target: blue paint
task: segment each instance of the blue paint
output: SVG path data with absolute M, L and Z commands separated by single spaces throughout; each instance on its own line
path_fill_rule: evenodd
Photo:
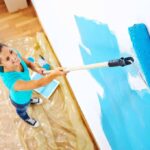
M 43 64 L 45 65 L 41 66 L 47 70 L 50 70 L 51 68 L 51 66 L 47 63 L 48 64 Z
M 98 95 L 102 114 L 102 120 L 101 120 L 104 132 L 111 146 L 112 150 L 149 150 L 150 148 L 149 135 L 150 137 L 150 116 L 149 118 L 150 110 L 150 94 L 145 90 L 141 91 L 143 92 L 132 91 L 128 83 L 127 73 L 130 71 L 134 74 L 136 74 L 135 70 L 133 66 L 128 66 L 124 68 L 119 67 L 113 68 L 106 68 L 90 70 L 91 74 L 95 79 L 103 88 L 105 92 L 103 100 Z M 115 36 L 109 29 L 108 24 L 99 24 L 91 20 L 87 20 L 87 19 L 75 16 L 75 18 L 80 34 L 82 42 L 85 47 L 89 48 L 91 54 L 88 54 L 84 48 L 80 44 L 80 50 L 83 60 L 85 64 L 89 64 L 97 62 L 105 61 L 123 56 L 125 54 L 121 54 L 119 49 L 117 40 Z
M 33 61 L 35 61 L 33 57 L 28 57 L 28 61 L 29 61 L 33 63 L 35 62 Z
M 148 31 L 145 25 L 141 23 L 142 24 L 136 24 L 129 28 L 129 34 L 134 48 L 135 52 L 137 55 L 137 57 L 140 63 L 144 74 L 147 82 L 150 87 L 150 74 L 149 70 L 150 64 L 150 36 Z

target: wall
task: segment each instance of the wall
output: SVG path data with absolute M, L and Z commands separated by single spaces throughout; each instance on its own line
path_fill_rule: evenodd
M 40 20 L 58 58 L 62 66 L 74 66 L 105 61 L 124 56 L 132 56 L 135 58 L 136 64 L 125 68 L 107 68 L 73 72 L 69 73 L 67 77 L 79 104 L 100 148 L 103 150 L 107 150 L 111 149 L 116 150 L 139 150 L 143 149 L 146 150 L 150 149 L 150 145 L 148 140 L 150 128 L 149 122 L 150 104 L 149 100 L 150 96 L 148 87 L 143 81 L 139 73 L 141 70 L 133 50 L 128 31 L 128 27 L 133 25 L 135 23 L 145 23 L 149 29 L 150 28 L 148 8 L 150 4 L 149 0 L 128 1 L 130 0 L 122 1 L 116 0 L 112 1 L 104 0 L 81 0 L 83 1 L 76 0 L 68 1 L 70 0 L 60 1 L 56 0 L 42 1 L 38 1 L 32 0 Z

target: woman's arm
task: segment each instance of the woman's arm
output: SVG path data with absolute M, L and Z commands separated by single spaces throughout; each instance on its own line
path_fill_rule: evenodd
M 43 73 L 45 69 L 43 68 L 39 68 L 33 63 L 26 59 L 27 58 L 22 57 L 22 58 L 29 68 L 38 73 L 44 75 L 44 73 Z
M 38 88 L 46 85 L 53 80 L 53 79 L 57 77 L 57 76 L 66 75 L 67 72 L 63 71 L 63 70 L 62 68 L 58 68 L 56 69 L 51 71 L 51 73 L 49 75 L 42 78 L 38 80 L 31 80 L 29 81 L 19 80 L 15 83 L 14 88 L 16 91 L 25 90 L 30 90 Z

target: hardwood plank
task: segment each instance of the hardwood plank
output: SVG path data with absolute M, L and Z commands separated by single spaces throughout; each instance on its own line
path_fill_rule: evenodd
M 39 22 L 33 7 L 31 4 L 28 8 L 21 10 L 17 11 L 19 12 L 9 13 L 7 10 L 4 1 L 0 0 L 0 35 L 0 42 L 2 41 L 6 41 L 11 39 L 15 39 L 24 36 L 34 36 L 38 31 L 42 31 L 42 28 Z

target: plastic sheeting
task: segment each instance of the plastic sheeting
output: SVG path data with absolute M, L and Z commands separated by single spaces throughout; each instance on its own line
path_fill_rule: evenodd
M 11 104 L 8 99 L 8 91 L 4 86 L 2 82 L 0 82 L 1 86 L 0 91 L 0 149 L 3 150 L 92 150 L 97 149 L 93 142 L 92 136 L 89 136 L 88 132 L 84 124 L 79 110 L 77 106 L 76 102 L 71 93 L 67 85 L 66 81 L 62 76 L 57 78 L 61 83 L 57 89 L 49 99 L 45 99 L 36 93 L 34 91 L 34 96 L 38 96 L 44 99 L 43 105 L 29 107 L 29 114 L 40 122 L 40 127 L 36 128 L 32 128 L 21 120 L 17 115 L 14 108 Z M 24 57 L 34 56 L 36 62 L 39 54 L 42 54 L 51 65 L 53 67 L 51 68 L 59 66 L 59 65 L 43 33 L 37 33 L 36 38 L 27 37 L 15 40 L 8 41 L 8 45 L 16 48 L 21 52 Z

